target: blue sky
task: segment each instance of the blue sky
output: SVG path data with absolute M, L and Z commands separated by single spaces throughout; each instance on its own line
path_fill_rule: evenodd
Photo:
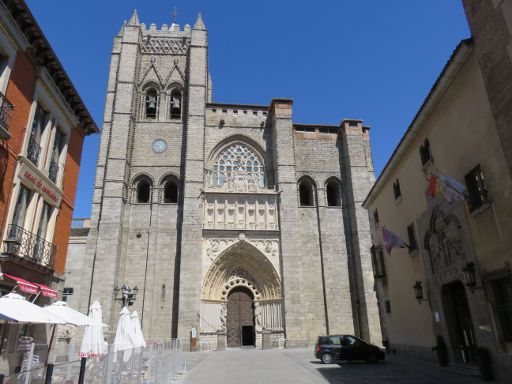
M 209 61 L 213 82 L 213 100 L 217 102 L 267 104 L 275 97 L 293 98 L 294 102 L 294 122 L 338 124 L 342 118 L 359 118 L 372 127 L 371 136 L 376 173 L 379 174 L 458 42 L 470 35 L 460 0 L 320 0 L 305 2 L 294 0 L 262 0 L 250 2 L 237 0 L 26 0 L 29 6 L 97 123 L 101 127 L 112 38 L 136 8 L 143 23 L 170 24 L 174 7 L 177 7 L 177 24 L 193 24 L 201 11 L 209 34 Z M 99 134 L 85 139 L 74 217 L 89 217 L 99 139 Z

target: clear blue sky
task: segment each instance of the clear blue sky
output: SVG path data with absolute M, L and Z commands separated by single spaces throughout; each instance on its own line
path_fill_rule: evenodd
M 110 52 L 113 38 L 125 20 L 129 19 L 135 7 L 143 23 L 170 24 L 173 10 L 177 6 L 177 23 L 194 25 L 198 12 L 202 12 L 209 35 L 209 61 L 213 82 L 213 100 L 217 102 L 267 104 L 275 97 L 293 98 L 294 102 L 294 122 L 336 124 L 344 117 L 363 119 L 370 126 L 376 174 L 379 174 L 458 42 L 470 35 L 460 0 L 318 0 L 314 1 L 276 0 L 243 1 L 239 0 L 72 0 L 27 0 L 28 4 L 97 123 L 101 127 Z M 84 148 L 74 217 L 89 217 L 99 139 L 99 134 L 86 139 Z

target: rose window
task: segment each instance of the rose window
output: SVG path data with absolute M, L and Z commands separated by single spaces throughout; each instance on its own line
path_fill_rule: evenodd
M 265 186 L 265 172 L 263 163 L 255 153 L 247 147 L 241 144 L 233 144 L 224 150 L 218 157 L 212 168 L 211 182 L 212 186 L 222 187 L 226 183 L 240 181 L 244 181 L 250 184 L 257 185 L 262 188 Z

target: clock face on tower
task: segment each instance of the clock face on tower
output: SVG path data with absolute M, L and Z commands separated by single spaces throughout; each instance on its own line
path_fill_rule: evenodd
M 163 140 L 162 139 L 158 139 L 154 141 L 152 145 L 152 148 L 155 153 L 161 153 L 165 151 L 167 147 L 167 143 Z

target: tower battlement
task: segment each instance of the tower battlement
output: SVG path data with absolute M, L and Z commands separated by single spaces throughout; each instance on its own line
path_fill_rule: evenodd
M 143 35 L 146 35 L 150 33 L 163 34 L 168 34 L 172 32 L 180 34 L 178 35 L 185 34 L 189 35 L 191 31 L 191 27 L 189 24 L 185 24 L 182 29 L 179 24 L 173 23 L 170 25 L 164 24 L 159 28 L 155 23 L 151 23 L 148 27 L 145 23 L 141 23 L 140 25 Z

